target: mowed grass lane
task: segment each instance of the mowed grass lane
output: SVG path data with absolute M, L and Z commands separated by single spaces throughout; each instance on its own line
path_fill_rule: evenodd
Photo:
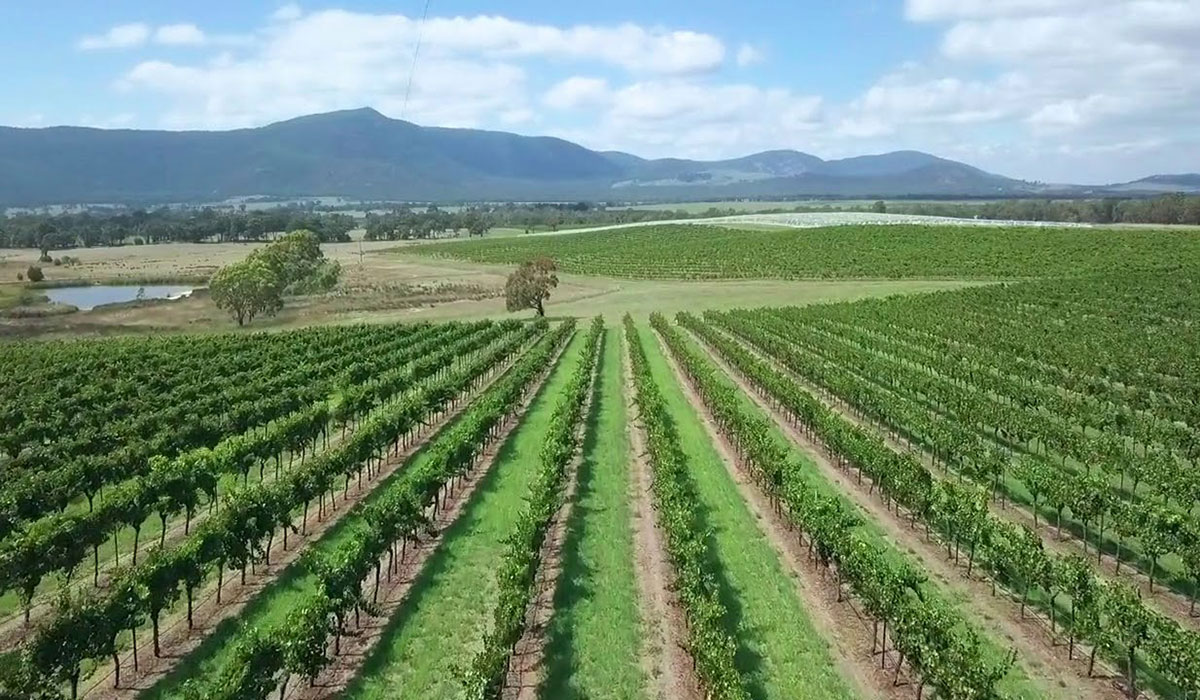
M 638 657 L 643 641 L 635 578 L 630 483 L 630 445 L 626 429 L 628 417 L 623 393 L 621 331 L 619 326 L 606 331 L 599 368 L 599 377 L 583 443 L 583 459 L 578 469 L 576 498 L 562 555 L 562 574 L 555 596 L 548 637 L 545 680 L 541 689 L 541 697 L 565 699 L 622 700 L 645 697 L 646 678 Z
M 848 681 L 841 677 L 832 658 L 830 644 L 814 628 L 796 592 L 796 583 L 782 566 L 777 553 L 759 527 L 707 433 L 696 408 L 687 400 L 650 327 L 640 323 L 638 330 L 653 375 L 672 414 L 700 500 L 705 524 L 711 529 L 715 555 L 723 574 L 722 599 L 731 612 L 730 629 L 739 647 L 735 662 L 748 680 L 748 688 L 754 698 L 856 698 Z
M 293 607 L 305 601 L 316 589 L 317 580 L 304 566 L 301 558 L 285 569 L 278 578 L 266 587 L 237 615 L 221 622 L 204 641 L 169 674 L 139 697 L 143 700 L 183 697 L 182 685 L 189 680 L 210 678 L 222 668 L 234 651 L 234 641 L 243 630 L 255 626 L 265 630 L 281 624 Z M 437 440 L 433 437 L 400 468 L 395 471 L 318 540 L 310 545 L 310 549 L 323 552 L 335 550 L 352 532 L 351 525 L 356 522 L 356 515 L 365 504 L 372 502 L 385 492 L 389 484 L 426 458 L 427 446 Z M 562 384 L 562 363 L 569 359 L 572 365 L 576 362 L 582 335 L 576 334 L 551 378 L 557 378 Z M 457 419 L 444 426 L 443 431 L 457 423 Z
M 503 444 L 493 466 L 420 574 L 360 673 L 341 697 L 348 698 L 458 698 L 463 692 L 456 672 L 469 666 L 490 624 L 497 594 L 496 573 L 505 550 L 504 538 L 510 533 L 525 502 L 529 484 L 535 474 L 549 421 L 564 387 L 580 361 L 585 333 L 577 333 L 518 427 Z

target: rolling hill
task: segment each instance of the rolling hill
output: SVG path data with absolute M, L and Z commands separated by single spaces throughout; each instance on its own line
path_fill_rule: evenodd
M 593 151 L 559 138 L 522 136 L 503 132 L 419 126 L 366 108 L 301 117 L 257 128 L 222 131 L 155 131 L 57 127 L 34 129 L 0 127 L 0 205 L 65 203 L 209 201 L 248 195 L 291 197 L 337 195 L 358 199 L 433 201 L 472 200 L 621 200 L 690 199 L 760 196 L 1018 196 L 1041 191 L 1035 186 L 913 150 L 827 161 L 792 149 L 769 151 L 729 160 L 644 159 L 628 153 Z M 1170 183 L 1148 183 L 1145 189 L 1162 188 Z

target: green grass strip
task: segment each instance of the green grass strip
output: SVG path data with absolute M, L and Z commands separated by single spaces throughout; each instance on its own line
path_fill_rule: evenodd
M 347 698 L 453 698 L 462 693 L 457 671 L 466 668 L 480 647 L 498 592 L 495 573 L 505 550 L 503 539 L 511 532 L 535 473 L 542 442 L 559 395 L 580 361 L 584 334 L 576 334 L 521 422 L 501 448 L 495 464 L 479 486 L 461 515 L 445 534 L 441 545 L 428 561 L 361 672 L 342 697 Z
M 691 471 L 706 525 L 711 528 L 713 545 L 724 576 L 722 599 L 734 619 L 729 621 L 739 649 L 735 660 L 753 698 L 856 698 L 848 682 L 838 674 L 828 642 L 814 628 L 795 590 L 796 583 L 783 569 L 777 553 L 759 527 L 712 443 L 695 407 L 687 400 L 657 341 L 647 328 L 639 328 L 651 371 L 672 414 Z
M 577 471 L 577 490 L 563 552 L 562 570 L 549 628 L 546 661 L 547 671 L 540 696 L 565 700 L 628 700 L 646 697 L 646 678 L 639 659 L 643 633 L 638 604 L 634 565 L 632 524 L 630 444 L 626 430 L 628 418 L 623 391 L 620 331 L 610 329 L 605 333 L 598 380 L 583 445 L 584 457 Z

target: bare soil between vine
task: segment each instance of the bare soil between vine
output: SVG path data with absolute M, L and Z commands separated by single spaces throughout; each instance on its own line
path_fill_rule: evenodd
M 664 535 L 658 525 L 651 495 L 652 474 L 648 460 L 643 426 L 638 416 L 628 345 L 638 340 L 623 333 L 622 369 L 629 420 L 627 424 L 632 454 L 631 484 L 634 539 L 635 575 L 645 637 L 641 658 L 650 683 L 648 687 L 656 700 L 698 700 L 703 697 L 692 659 L 686 649 L 687 629 L 685 615 L 673 590 L 674 574 L 667 552 Z

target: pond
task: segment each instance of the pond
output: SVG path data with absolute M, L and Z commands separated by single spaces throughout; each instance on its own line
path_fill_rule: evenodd
M 174 299 L 190 295 L 194 290 L 193 286 L 170 285 L 90 285 L 84 286 L 55 288 L 42 290 L 50 301 L 77 307 L 81 311 L 87 311 L 101 305 L 133 301 L 140 298 L 147 299 Z

